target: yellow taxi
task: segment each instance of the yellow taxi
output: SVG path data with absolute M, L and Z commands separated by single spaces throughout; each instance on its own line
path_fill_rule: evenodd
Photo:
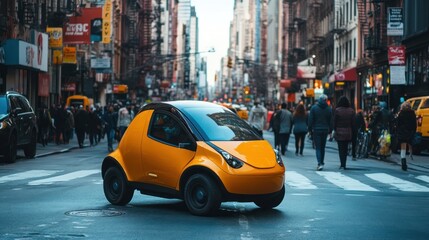
M 249 113 L 246 107 L 236 104 L 224 103 L 220 103 L 220 105 L 225 107 L 227 108 L 238 115 L 241 119 L 246 120 L 248 120 L 248 117 Z
M 252 128 L 248 123 L 224 107 L 213 103 L 197 101 L 171 101 L 173 102 L 152 103 L 144 106 L 133 120 L 124 135 L 115 151 L 105 157 L 101 168 L 102 172 L 104 193 L 107 200 L 114 205 L 124 205 L 130 202 L 136 189 L 144 194 L 162 197 L 183 199 L 189 211 L 195 215 L 210 215 L 218 210 L 222 202 L 231 201 L 253 202 L 258 206 L 265 209 L 270 209 L 277 206 L 282 202 L 285 192 L 285 169 L 281 156 L 267 141 L 262 139 Z
M 419 97 L 416 97 L 408 99 L 407 98 L 407 102 L 410 102 L 412 109 L 415 111 L 417 119 L 417 127 L 416 131 L 420 133 L 421 133 L 422 139 L 421 144 L 417 145 L 418 146 L 413 146 L 413 153 L 417 153 L 416 154 L 420 153 L 420 151 L 425 149 L 429 149 L 429 96 L 423 96 Z

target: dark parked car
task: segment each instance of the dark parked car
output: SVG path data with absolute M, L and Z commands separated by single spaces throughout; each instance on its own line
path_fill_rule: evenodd
M 3 155 L 6 162 L 15 162 L 17 150 L 19 148 L 23 148 L 26 158 L 34 158 L 36 153 L 37 135 L 37 125 L 36 116 L 27 99 L 22 95 L 17 92 L 9 91 L 4 94 L 0 94 L 0 154 Z

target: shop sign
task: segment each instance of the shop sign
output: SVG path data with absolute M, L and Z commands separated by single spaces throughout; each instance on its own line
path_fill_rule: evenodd
M 111 58 L 109 57 L 106 57 L 102 58 L 92 58 L 91 61 L 91 68 L 98 69 L 102 68 L 100 69 L 110 68 L 111 66 Z
M 76 47 L 64 47 L 63 50 L 63 58 L 62 63 L 71 64 L 75 64 L 77 63 L 76 54 Z
M 388 49 L 388 60 L 390 65 L 405 65 L 406 61 L 405 48 L 405 46 L 389 46 Z
M 52 48 L 59 48 L 63 47 L 63 29 L 61 28 L 49 28 L 48 26 L 47 31 L 47 32 L 49 36 L 49 47 Z
M 64 83 L 62 89 L 64 91 L 72 92 L 76 91 L 76 83 L 72 82 L 70 83 Z
M 403 9 L 400 7 L 389 7 L 388 10 L 388 15 L 387 32 L 387 36 L 403 36 L 404 31 L 403 20 Z
M 297 78 L 314 79 L 316 76 L 316 66 L 298 66 L 297 69 Z
M 38 96 L 43 97 L 49 97 L 49 90 L 50 80 L 50 76 L 48 73 L 44 73 L 40 72 L 38 78 Z
M 75 16 L 69 17 L 69 21 L 65 25 L 63 29 L 64 32 L 63 41 L 64 44 L 88 44 L 91 42 L 91 38 L 100 40 L 101 36 L 97 38 L 101 33 L 101 23 L 96 19 L 102 19 L 102 8 L 81 8 L 82 14 L 79 16 Z M 100 23 L 99 28 L 95 27 L 91 30 L 91 24 L 94 24 L 94 26 L 98 26 L 98 23 Z
M 63 60 L 63 50 L 60 50 L 56 49 L 54 50 L 53 51 L 53 64 L 57 65 L 58 64 L 62 64 Z
M 3 46 L 4 52 L 5 52 L 4 63 L 6 65 L 19 66 L 32 68 L 37 69 L 38 64 L 37 55 L 36 57 L 37 51 L 37 47 L 33 44 L 28 43 L 18 39 L 8 39 Z
M 404 85 L 406 84 L 405 71 L 405 66 L 391 66 L 390 69 L 390 84 L 393 85 Z
M 111 39 L 112 25 L 112 4 L 111 0 L 106 0 L 106 1 L 103 7 L 103 15 L 102 13 L 103 18 L 102 37 L 102 42 L 106 44 L 110 43 Z
M 36 68 L 41 70 L 42 71 L 47 72 L 48 70 L 48 46 L 49 38 L 48 34 L 32 30 L 31 33 L 31 43 L 36 45 L 37 49 L 36 55 L 37 54 Z

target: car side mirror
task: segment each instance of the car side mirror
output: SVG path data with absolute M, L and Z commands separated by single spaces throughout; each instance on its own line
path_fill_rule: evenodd
M 185 142 L 183 143 L 179 143 L 178 146 L 179 148 L 186 149 L 193 151 L 197 150 L 196 149 L 196 145 L 193 143 L 189 142 Z

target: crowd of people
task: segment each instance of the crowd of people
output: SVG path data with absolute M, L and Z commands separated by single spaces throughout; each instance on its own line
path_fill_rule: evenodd
M 412 140 L 416 130 L 416 116 L 408 102 L 402 101 L 399 111 L 394 112 L 388 110 L 386 102 L 380 102 L 374 105 L 370 112 L 356 111 L 348 98 L 344 96 L 340 97 L 336 103 L 328 104 L 328 97 L 322 94 L 313 105 L 306 106 L 301 102 L 294 108 L 288 108 L 286 102 L 276 106 L 270 119 L 268 129 L 274 132 L 274 146 L 285 156 L 291 133 L 295 135 L 295 156 L 302 156 L 306 137 L 310 138 L 316 153 L 317 166 L 315 170 L 322 171 L 324 166 L 326 142 L 335 139 L 338 146 L 340 169 L 345 170 L 347 166 L 347 157 L 349 153 L 354 161 L 357 157 L 358 137 L 365 133 L 369 136 L 366 156 L 390 155 L 390 146 L 391 136 L 393 132 L 400 148 L 401 164 L 402 170 L 407 171 L 406 152 L 412 153 Z M 267 111 L 257 100 L 249 115 L 249 123 L 262 134 L 263 127 L 266 120 Z M 266 114 L 258 114 L 263 111 Z
M 135 115 L 137 110 L 133 104 L 128 102 L 124 104 L 118 103 L 110 104 L 104 107 L 93 105 L 85 107 L 81 105 L 77 107 L 71 106 L 65 106 L 60 104 L 49 107 L 43 105 L 38 111 L 38 127 L 39 131 L 38 142 L 45 146 L 50 142 L 57 144 L 69 144 L 75 133 L 80 148 L 83 148 L 86 139 L 88 139 L 90 146 L 96 146 L 106 135 L 108 143 L 108 151 L 112 153 L 114 140 L 119 142 L 125 131 L 131 122 Z

